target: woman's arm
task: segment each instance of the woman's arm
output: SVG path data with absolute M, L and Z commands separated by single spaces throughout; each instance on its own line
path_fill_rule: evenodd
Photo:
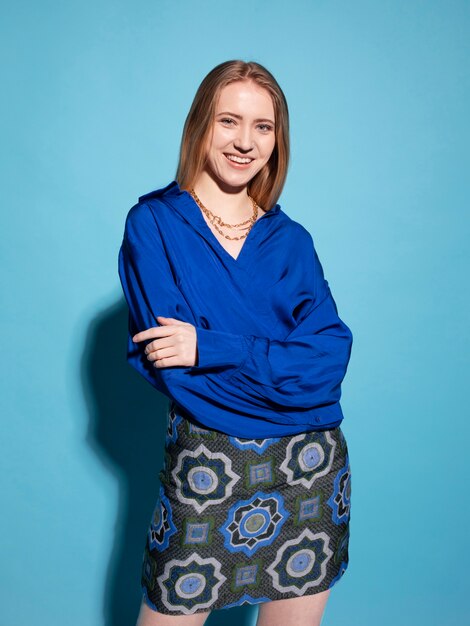
M 321 300 L 313 305 L 307 315 L 283 341 L 250 335 L 241 335 L 245 345 L 238 367 L 221 372 L 220 376 L 236 387 L 255 403 L 261 405 L 277 406 L 281 408 L 312 408 L 338 401 L 341 395 L 341 385 L 347 370 L 352 348 L 352 334 L 350 330 L 338 316 L 336 305 L 326 280 Z M 211 343 L 216 342 L 219 350 L 227 349 L 231 339 L 226 343 L 224 333 L 217 331 L 206 331 L 204 328 L 202 333 L 198 332 L 199 365 L 203 366 L 207 364 L 206 355 L 210 358 L 210 350 L 206 351 L 205 337 L 208 333 L 212 333 Z M 197 371 L 197 368 L 189 368 L 189 371 Z

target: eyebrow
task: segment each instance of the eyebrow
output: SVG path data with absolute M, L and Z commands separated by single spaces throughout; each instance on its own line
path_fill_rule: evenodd
M 226 111 L 218 113 L 217 112 L 217 116 L 222 115 L 229 115 L 234 117 L 238 119 L 242 119 L 242 116 L 237 114 Z M 271 119 L 267 118 L 259 118 L 254 120 L 256 122 L 260 122 L 265 121 L 269 122 L 274 125 L 274 123 Z

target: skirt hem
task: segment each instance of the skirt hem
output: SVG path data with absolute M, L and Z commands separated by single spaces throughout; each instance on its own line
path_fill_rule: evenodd
M 185 611 L 171 611 L 163 607 L 158 608 L 150 599 L 145 586 L 141 584 L 142 594 L 142 599 L 149 608 L 157 613 L 174 616 L 191 615 L 201 613 L 209 613 L 215 610 L 224 610 L 236 607 L 247 606 L 255 606 L 274 601 L 298 598 L 315 595 L 333 588 L 342 578 L 348 567 L 348 562 L 342 562 L 340 573 L 330 582 L 329 586 L 321 585 L 317 587 L 310 587 L 303 593 L 299 595 L 293 592 L 283 594 L 278 597 L 269 598 L 265 597 L 258 598 L 252 597 L 243 597 L 237 601 L 230 603 L 225 602 L 222 604 L 216 601 L 207 608 L 186 609 Z

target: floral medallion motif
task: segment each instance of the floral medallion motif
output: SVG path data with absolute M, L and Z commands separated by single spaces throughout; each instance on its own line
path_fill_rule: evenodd
M 281 494 L 273 492 L 269 494 L 259 491 L 249 499 L 237 502 L 229 509 L 226 521 L 219 529 L 225 538 L 225 546 L 231 553 L 240 551 L 250 556 L 265 545 L 269 545 L 278 535 L 289 514 L 284 505 L 284 500 Z

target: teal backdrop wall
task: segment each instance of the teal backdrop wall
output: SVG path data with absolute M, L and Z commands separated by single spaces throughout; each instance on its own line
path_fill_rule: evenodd
M 468 459 L 469 287 L 470 3 L 465 1 L 241 1 L 236 3 L 175 1 L 19 1 L 2 9 L 1 30 L 1 166 L 2 394 L 0 624 L 7 626 L 133 626 L 140 601 L 139 573 L 145 534 L 157 492 L 165 426 L 166 401 L 125 363 L 127 314 L 117 274 L 117 256 L 127 212 L 141 195 L 174 179 L 183 123 L 200 80 L 214 65 L 231 58 L 260 61 L 274 73 L 286 94 L 291 112 L 292 162 L 280 206 L 310 230 L 341 315 L 353 331 L 354 344 L 348 373 L 343 385 L 343 431 L 348 439 L 352 470 L 350 566 L 332 593 L 321 626 L 461 626 L 468 621 Z M 207 624 L 255 624 L 256 606 L 213 613 Z

